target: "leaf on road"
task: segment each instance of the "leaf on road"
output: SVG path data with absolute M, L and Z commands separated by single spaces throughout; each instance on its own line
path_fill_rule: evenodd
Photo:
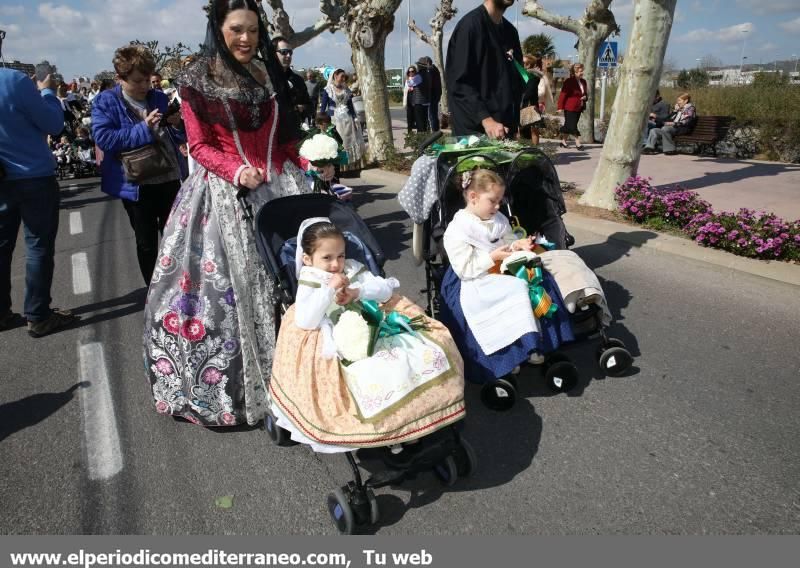
M 219 497 L 215 500 L 215 504 L 217 508 L 228 509 L 232 508 L 233 504 L 233 495 L 228 495 L 230 496 L 225 496 Z

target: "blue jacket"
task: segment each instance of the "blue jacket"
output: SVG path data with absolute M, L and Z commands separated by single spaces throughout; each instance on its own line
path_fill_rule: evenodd
M 34 82 L 22 72 L 0 67 L 0 160 L 6 171 L 6 180 L 35 178 L 55 175 L 56 162 L 46 140 L 48 134 L 56 136 L 64 129 L 64 114 L 59 101 L 52 90 L 46 89 L 39 92 Z
M 93 137 L 97 145 L 104 153 L 101 169 L 102 182 L 101 187 L 104 193 L 132 201 L 138 201 L 139 193 L 139 185 L 126 180 L 121 160 L 118 156 L 120 152 L 134 149 L 153 142 L 154 139 L 150 130 L 143 121 L 137 121 L 124 103 L 122 97 L 121 85 L 102 92 L 92 101 L 92 123 Z M 168 98 L 163 92 L 151 89 L 146 98 L 148 110 L 157 108 L 162 114 L 166 113 L 169 102 Z M 173 144 L 173 150 L 178 158 L 178 163 L 183 170 L 183 162 L 176 145 L 185 141 L 171 126 L 168 130 Z M 186 174 L 182 171 L 181 178 Z

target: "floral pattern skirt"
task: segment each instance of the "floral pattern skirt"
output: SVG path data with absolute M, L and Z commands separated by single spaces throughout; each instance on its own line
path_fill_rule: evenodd
M 199 167 L 182 185 L 165 230 L 145 309 L 144 364 L 158 413 L 175 415 L 205 426 L 230 426 L 247 423 L 253 425 L 263 418 L 267 405 L 267 389 L 276 338 L 274 283 L 257 252 L 252 226 L 242 219 L 243 212 L 236 198 L 237 187 Z M 270 199 L 311 191 L 302 171 L 288 161 L 280 174 L 271 171 L 271 181 L 250 192 L 247 198 L 255 212 Z
M 463 361 L 447 329 L 437 321 L 429 319 L 425 337 L 439 347 L 449 363 L 448 370 L 415 390 L 398 404 L 375 416 L 365 420 L 348 387 L 337 358 L 326 359 L 322 354 L 323 335 L 319 330 L 304 330 L 294 324 L 294 305 L 283 316 L 275 354 L 272 379 L 269 386 L 272 408 L 277 409 L 278 423 L 291 432 L 294 439 L 310 444 L 317 451 L 337 451 L 332 446 L 339 446 L 342 450 L 395 444 L 420 438 L 465 417 L 464 397 Z M 382 306 L 385 311 L 396 310 L 412 318 L 425 312 L 405 297 L 395 296 Z

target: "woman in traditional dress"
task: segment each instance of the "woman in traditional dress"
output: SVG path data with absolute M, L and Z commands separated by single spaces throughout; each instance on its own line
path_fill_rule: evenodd
M 321 96 L 321 112 L 326 112 L 332 117 L 333 123 L 344 142 L 343 146 L 348 156 L 348 163 L 340 168 L 342 172 L 357 171 L 363 169 L 364 149 L 363 134 L 357 123 L 357 115 L 352 101 L 353 93 L 346 86 L 346 73 L 341 69 L 337 69 L 329 76 L 328 83 Z
M 145 364 L 157 411 L 207 426 L 253 425 L 263 418 L 266 407 L 266 385 L 272 364 L 275 340 L 273 283 L 257 253 L 252 229 L 243 220 L 237 193 L 246 189 L 246 199 L 255 211 L 270 199 L 311 191 L 303 162 L 297 155 L 295 143 L 298 137 L 283 75 L 254 0 L 213 0 L 208 11 L 208 28 L 202 54 L 185 69 L 179 80 L 183 114 L 191 153 L 198 166 L 182 186 L 166 228 L 145 311 Z M 321 172 L 325 179 L 333 175 L 332 165 Z

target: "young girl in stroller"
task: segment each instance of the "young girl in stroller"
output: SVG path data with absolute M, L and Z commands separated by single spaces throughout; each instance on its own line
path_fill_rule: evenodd
M 536 316 L 532 305 L 533 292 L 529 281 L 516 276 L 501 274 L 501 262 L 520 251 L 527 251 L 528 257 L 536 257 L 531 252 L 537 249 L 534 237 L 516 238 L 508 219 L 499 212 L 505 190 L 503 179 L 491 170 L 479 169 L 461 174 L 465 207 L 456 213 L 446 229 L 443 240 L 450 266 L 444 277 L 441 288 L 440 318 L 450 330 L 465 360 L 465 376 L 471 381 L 490 386 L 482 391 L 482 399 L 491 409 L 506 410 L 513 404 L 514 378 L 523 363 L 538 364 L 544 362 L 544 355 L 554 352 L 561 344 L 575 340 L 569 315 L 555 279 L 546 271 L 541 272 L 541 287 L 553 306 Z M 508 389 L 496 388 L 497 383 L 512 385 Z M 569 371 L 577 377 L 574 365 Z M 573 254 L 568 251 L 556 251 L 560 253 Z
M 301 224 L 297 239 L 296 268 L 298 287 L 295 303 L 284 314 L 278 336 L 270 385 L 271 411 L 277 425 L 290 433 L 292 440 L 309 445 L 317 452 L 334 453 L 369 447 L 392 446 L 393 452 L 404 453 L 401 446 L 464 418 L 463 363 L 451 336 L 441 323 L 425 317 L 422 309 L 393 291 L 399 286 L 398 280 L 374 275 L 359 262 L 345 258 L 345 239 L 342 232 L 326 218 L 310 218 Z M 382 304 L 387 320 L 408 322 L 418 316 L 424 319 L 426 329 L 381 335 L 369 357 L 363 348 L 363 327 L 350 327 L 359 316 L 345 307 L 364 300 Z

